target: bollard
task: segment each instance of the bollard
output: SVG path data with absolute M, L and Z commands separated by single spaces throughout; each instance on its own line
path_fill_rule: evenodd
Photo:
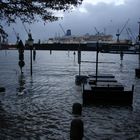
M 18 44 L 18 48 L 19 56 L 19 60 L 18 64 L 20 68 L 21 72 L 22 73 L 23 73 L 22 70 L 22 66 L 23 68 L 25 64 L 24 59 L 24 46 L 22 40 L 20 40 Z
M 79 103 L 74 103 L 72 109 L 72 113 L 76 115 L 81 115 L 82 113 L 82 105 Z
M 82 139 L 84 135 L 83 134 L 84 130 L 83 125 L 83 121 L 80 119 L 74 119 L 74 121 L 73 119 L 71 123 L 70 134 L 70 140 L 82 140 Z
M 140 68 L 136 68 L 138 69 L 135 69 L 135 76 L 138 78 L 140 78 Z
M 5 88 L 4 87 L 0 87 L 0 92 L 5 92 Z

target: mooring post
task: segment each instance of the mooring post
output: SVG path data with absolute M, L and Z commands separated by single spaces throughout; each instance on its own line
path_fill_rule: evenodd
M 4 87 L 0 87 L 0 92 L 5 92 L 6 89 Z
M 84 126 L 82 125 L 84 125 L 82 120 L 77 118 L 73 120 L 72 120 L 71 124 L 70 133 L 70 140 L 82 140 L 84 135 Z
M 75 115 L 81 115 L 82 113 L 82 105 L 79 103 L 74 103 L 72 107 L 72 113 Z
M 24 46 L 22 40 L 20 40 L 17 45 L 19 54 L 19 60 L 18 64 L 20 68 L 21 72 L 21 75 L 23 73 L 22 70 L 22 66 L 23 68 L 25 64 L 24 59 Z

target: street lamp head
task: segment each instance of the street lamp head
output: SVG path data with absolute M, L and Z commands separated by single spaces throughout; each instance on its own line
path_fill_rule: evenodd
M 33 46 L 33 39 L 28 39 L 28 44 L 29 46 Z
M 28 35 L 28 44 L 31 49 L 33 48 L 33 43 L 34 39 L 33 41 L 32 36 L 30 32 Z

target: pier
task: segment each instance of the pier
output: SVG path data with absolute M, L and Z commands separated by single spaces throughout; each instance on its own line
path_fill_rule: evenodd
M 69 51 L 74 51 L 78 50 L 79 46 L 80 46 L 81 51 L 96 51 L 96 47 L 92 47 L 87 45 L 88 44 L 76 43 L 55 43 L 49 44 L 45 43 L 47 44 L 34 44 L 35 49 L 38 50 L 53 50 L 64 51 L 71 50 Z M 27 48 L 28 50 L 28 47 Z
M 96 71 L 95 75 L 91 75 L 85 76 L 87 75 L 81 75 L 81 71 L 80 73 L 81 67 L 80 69 L 81 63 L 81 55 L 79 55 L 80 58 L 78 59 L 79 69 L 79 75 L 76 75 L 75 79 L 75 83 L 78 85 L 82 85 L 82 91 L 83 105 L 94 104 L 103 104 L 122 105 L 132 105 L 133 101 L 133 95 L 134 87 L 132 84 L 132 90 L 128 91 L 124 90 L 124 86 L 116 80 L 114 75 L 108 74 L 100 74 L 98 68 L 99 47 L 99 43 L 97 41 L 96 52 Z
M 52 50 L 61 51 L 68 51 L 66 50 L 73 51 L 78 51 L 80 45 L 80 50 L 83 51 L 96 51 L 97 47 L 96 49 L 96 42 L 92 43 L 81 42 L 79 43 L 45 43 L 37 44 L 39 43 L 34 43 L 33 46 L 35 49 L 36 50 L 49 50 L 54 51 Z M 129 49 L 131 46 L 131 44 L 123 43 L 124 44 L 120 43 L 119 44 L 117 43 L 115 44 L 99 42 L 99 51 L 103 53 L 120 53 L 120 47 L 121 49 L 122 50 L 124 54 L 137 54 L 140 52 L 137 50 L 133 50 Z M 8 44 L 4 44 L 6 45 L 2 45 L 1 49 L 4 50 L 13 49 L 11 50 L 16 49 L 17 49 L 17 45 L 15 44 L 12 45 Z M 23 49 L 28 50 L 30 50 L 30 46 L 29 48 L 28 44 L 25 44 L 25 48 Z

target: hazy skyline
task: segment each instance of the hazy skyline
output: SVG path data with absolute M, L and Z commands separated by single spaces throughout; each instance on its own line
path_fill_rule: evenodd
M 45 23 L 42 21 L 35 23 L 30 25 L 26 24 L 27 29 L 31 29 L 32 35 L 36 43 L 40 38 L 41 42 L 43 42 L 49 38 L 52 37 L 59 36 L 63 36 L 64 34 L 62 30 L 59 25 L 60 24 L 63 26 L 64 30 L 71 29 L 72 33 L 72 35 L 83 35 L 87 33 L 92 34 L 96 34 L 95 27 L 100 31 L 98 32 L 106 32 L 106 34 L 112 34 L 114 38 L 115 39 L 117 39 L 115 35 L 118 29 L 121 30 L 127 20 L 129 19 L 129 21 L 126 27 L 130 28 L 132 31 L 134 36 L 138 36 L 138 22 L 140 19 L 139 13 L 139 9 L 140 1 L 138 0 L 84 0 L 82 5 L 79 6 L 71 11 L 63 13 L 64 12 L 55 12 L 57 13 L 55 14 L 64 18 L 60 20 L 55 22 L 43 24 Z M 19 33 L 20 37 L 23 41 L 24 42 L 28 37 L 21 22 L 18 22 L 18 24 L 12 24 L 12 26 L 6 28 L 9 35 L 9 42 L 15 43 L 16 41 L 16 37 L 14 33 L 13 28 L 14 27 L 16 32 Z M 120 38 L 127 38 L 128 36 L 125 28 L 124 30 L 120 36 Z

